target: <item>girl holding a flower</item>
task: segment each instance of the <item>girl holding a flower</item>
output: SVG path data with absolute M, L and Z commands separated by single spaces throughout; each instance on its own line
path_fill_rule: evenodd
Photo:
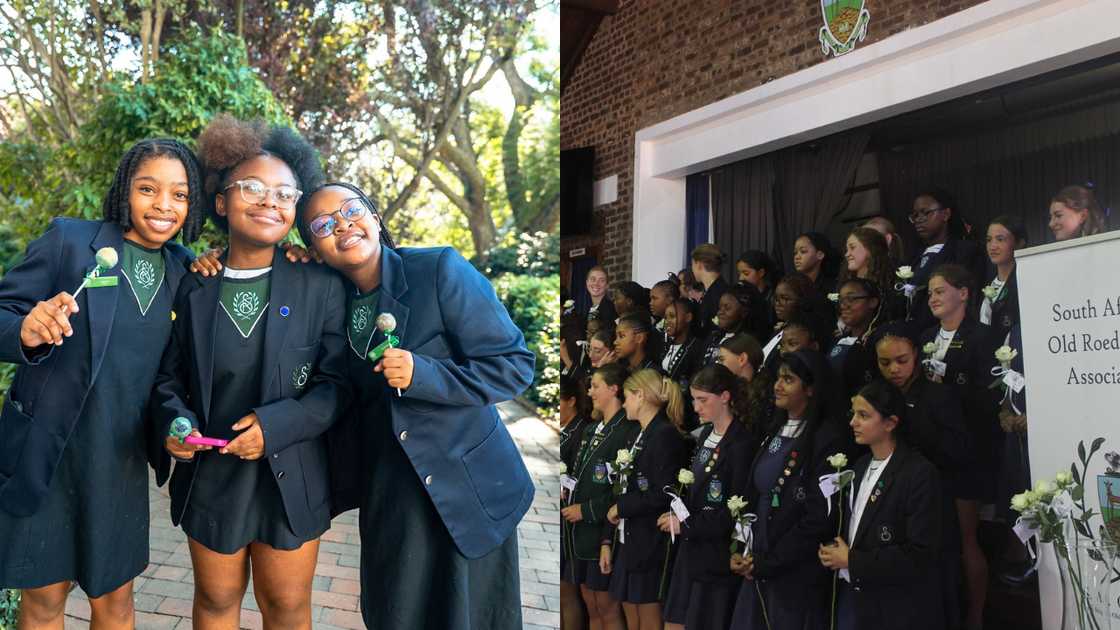
M 723 365 L 711 365 L 700 370 L 690 383 L 693 405 L 704 424 L 698 435 L 698 446 L 688 470 L 684 470 L 681 497 L 689 513 L 683 523 L 672 510 L 661 515 L 657 523 L 663 531 L 675 533 L 680 544 L 673 570 L 664 615 L 667 630 L 679 630 L 683 627 L 719 630 L 728 628 L 740 580 L 731 572 L 729 543 L 734 525 L 726 502 L 731 496 L 744 494 L 749 463 L 753 455 L 755 440 L 744 424 L 734 420 L 732 398 L 736 389 L 736 377 Z
M 999 396 L 997 391 L 989 388 L 996 346 L 989 327 L 968 316 L 973 284 L 972 275 L 960 265 L 943 265 L 930 274 L 928 304 L 939 324 L 925 330 L 921 336 L 927 378 L 948 385 L 965 410 L 966 423 L 974 449 L 972 460 L 957 470 L 954 480 L 949 482 L 949 490 L 956 499 L 962 542 L 962 556 L 968 599 L 965 628 L 980 627 L 986 598 L 988 564 L 977 539 L 980 505 L 993 501 L 998 470 L 997 441 L 999 430 L 997 419 Z
M 732 570 L 741 575 L 732 627 L 738 629 L 789 628 L 826 628 L 825 612 L 829 586 L 828 577 L 814 555 L 819 544 L 831 539 L 837 531 L 839 513 L 834 505 L 830 510 L 819 488 L 818 477 L 831 471 L 826 457 L 834 453 L 852 451 L 850 433 L 832 414 L 836 408 L 831 385 L 832 374 L 824 358 L 817 352 L 799 351 L 783 356 L 774 388 L 776 412 L 750 465 L 744 495 L 757 518 L 753 526 L 753 550 L 744 556 L 732 556 Z
M 590 417 L 590 401 L 582 384 L 577 380 L 562 374 L 559 380 L 560 390 L 559 394 L 560 446 L 560 455 L 563 474 L 568 474 L 575 468 L 575 459 L 584 431 L 592 421 Z M 561 580 L 560 589 L 561 616 L 567 620 L 580 619 L 585 615 L 578 586 L 566 580 Z M 561 536 L 560 545 L 560 575 L 564 576 L 569 574 L 568 560 L 571 554 L 565 545 L 565 537 Z M 561 488 L 561 501 L 566 500 L 568 489 Z
M 600 546 L 600 568 L 610 575 L 610 596 L 621 603 L 629 630 L 660 630 L 662 624 L 661 605 L 667 591 L 670 554 L 670 536 L 657 528 L 658 517 L 668 509 L 670 500 L 664 489 L 673 485 L 678 471 L 686 461 L 688 446 L 680 430 L 683 414 L 683 397 L 676 383 L 652 369 L 643 369 L 632 374 L 624 383 L 624 408 L 627 418 L 639 426 L 640 430 L 626 452 L 629 460 L 626 466 L 624 489 L 607 512 L 608 534 L 612 543 Z
M 576 480 L 561 509 L 561 533 L 564 551 L 570 555 L 566 560 L 567 572 L 562 576 L 562 580 L 580 587 L 592 627 L 621 628 L 623 622 L 619 603 L 609 593 L 610 575 L 601 570 L 599 559 L 608 510 L 613 501 L 611 467 L 619 450 L 628 448 L 638 432 L 638 425 L 625 421 L 626 413 L 623 407 L 623 385 L 629 375 L 626 369 L 618 364 L 610 364 L 596 370 L 592 375 L 589 395 L 592 402 L 593 414 L 599 421 L 585 430 L 576 456 L 568 474 Z
M 871 450 L 855 464 L 850 508 L 844 534 L 817 548 L 818 561 L 827 569 L 840 572 L 841 585 L 836 612 L 836 627 L 844 630 L 871 629 L 930 630 L 945 628 L 937 566 L 942 524 L 939 476 L 933 464 L 906 444 L 906 401 L 899 389 L 883 381 L 874 381 L 852 398 L 851 426 L 857 443 Z

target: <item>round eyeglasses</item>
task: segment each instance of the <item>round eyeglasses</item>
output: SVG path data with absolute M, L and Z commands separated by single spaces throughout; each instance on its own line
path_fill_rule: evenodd
M 331 235 L 340 223 L 334 216 L 337 215 L 347 222 L 354 222 L 363 218 L 370 211 L 360 198 L 351 198 L 345 200 L 338 209 L 328 214 L 319 215 L 310 222 L 309 227 L 312 234 L 319 238 L 325 238 Z
M 295 206 L 302 194 L 297 188 L 290 186 L 267 187 L 263 182 L 255 179 L 236 180 L 224 188 L 223 191 L 235 186 L 239 188 L 241 197 L 246 203 L 255 204 L 264 204 L 271 193 L 276 206 L 287 209 Z

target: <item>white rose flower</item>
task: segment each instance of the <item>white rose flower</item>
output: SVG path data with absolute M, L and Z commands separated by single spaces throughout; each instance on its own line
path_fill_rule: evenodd
M 718 320 L 718 316 L 714 316 L 711 321 L 712 321 L 713 324 L 718 326 L 719 321 Z
M 621 466 L 628 465 L 632 460 L 631 454 L 628 449 L 620 449 L 617 451 L 615 463 Z
M 1021 493 L 1013 496 L 1011 502 L 1011 508 L 1018 512 L 1022 512 L 1029 507 L 1029 503 L 1027 493 Z
M 561 474 L 566 474 L 568 471 L 566 463 L 562 462 L 561 463 Z
M 563 304 L 564 309 L 570 309 L 575 306 L 574 300 L 570 299 L 567 299 Z
M 923 353 L 928 355 L 932 355 L 936 350 L 936 345 L 932 342 L 927 342 L 923 347 Z
M 827 458 L 828 463 L 835 469 L 839 470 L 845 467 L 848 462 L 846 455 L 842 453 L 837 453 Z
M 999 290 L 993 286 L 989 285 L 983 288 L 982 291 L 983 295 L 990 301 L 994 301 L 999 294 Z
M 1034 489 L 1034 492 L 1038 497 L 1040 501 L 1051 496 L 1058 490 L 1056 486 L 1053 482 L 1043 479 L 1037 482 Z
M 896 272 L 896 276 L 902 280 L 908 280 L 912 278 L 914 274 L 913 274 L 911 266 L 900 266 Z
M 1028 490 L 1022 493 L 1026 500 L 1028 508 L 1034 507 L 1040 501 L 1040 496 L 1033 490 Z
M 740 512 L 746 507 L 747 503 L 740 495 L 735 495 L 727 500 L 727 506 L 733 517 L 737 517 Z
M 995 357 L 1000 363 L 1005 364 L 1010 363 L 1018 354 L 1017 350 L 1011 348 L 1010 346 L 1004 345 L 995 351 Z
M 678 476 L 678 482 L 684 485 L 691 485 L 694 481 L 694 477 L 693 473 L 689 470 L 685 469 L 680 469 Z
M 833 302 L 838 302 L 839 298 L 839 293 L 829 293 L 827 296 L 828 300 L 832 301 Z
M 1062 471 L 1057 473 L 1055 479 L 1056 485 L 1060 488 L 1068 486 L 1072 484 L 1072 476 L 1071 472 L 1067 471 Z

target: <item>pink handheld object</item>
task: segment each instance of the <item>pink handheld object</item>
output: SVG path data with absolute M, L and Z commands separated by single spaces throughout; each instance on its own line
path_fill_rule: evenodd
M 189 444 L 213 446 L 221 448 L 229 444 L 229 440 L 228 440 L 190 435 L 184 438 L 184 441 Z

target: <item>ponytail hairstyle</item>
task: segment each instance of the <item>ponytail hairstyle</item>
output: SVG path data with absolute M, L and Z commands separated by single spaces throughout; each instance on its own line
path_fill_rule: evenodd
M 654 342 L 653 327 L 650 321 L 647 310 L 645 313 L 639 312 L 629 313 L 621 317 L 616 326 L 615 330 L 624 327 L 631 329 L 634 333 L 647 335 L 641 347 L 646 358 L 650 358 L 652 346 Z
M 633 372 L 625 382 L 623 390 L 633 392 L 641 392 L 644 398 L 664 410 L 674 427 L 681 431 L 684 415 L 684 407 L 683 396 L 679 386 L 671 379 L 652 369 L 647 368 Z
M 691 253 L 691 260 L 700 264 L 706 271 L 714 273 L 720 273 L 724 259 L 724 255 L 715 244 L 706 243 L 697 246 Z
M 848 237 L 854 237 L 869 251 L 868 272 L 868 278 L 883 287 L 890 286 L 893 281 L 893 269 L 885 236 L 873 228 L 859 227 L 851 231 Z M 844 265 L 839 276 L 841 283 L 857 276 Z
M 902 262 L 905 258 L 905 251 L 903 242 L 897 231 L 893 221 L 884 216 L 876 216 L 867 221 L 863 226 L 868 228 L 875 229 L 872 225 L 879 225 L 882 229 L 877 231 L 883 233 L 888 242 L 888 253 L 891 260 L 892 266 L 896 266 Z
M 153 158 L 164 157 L 178 160 L 182 165 L 186 174 L 188 190 L 187 213 L 180 231 L 184 243 L 192 243 L 200 235 L 206 216 L 206 204 L 203 188 L 201 167 L 194 153 L 182 143 L 173 139 L 160 138 L 139 141 L 126 151 L 118 164 L 114 179 L 102 202 L 102 214 L 105 222 L 118 224 L 125 232 L 132 230 L 130 196 L 132 181 L 138 168 L 146 161 Z
M 803 237 L 809 240 L 813 247 L 824 254 L 824 258 L 821 260 L 819 275 L 828 278 L 832 278 L 836 276 L 842 259 L 842 256 L 836 251 L 828 237 L 819 232 L 813 231 L 810 231 L 799 234 L 795 241 Z
M 899 389 L 882 379 L 876 379 L 859 389 L 857 395 L 867 401 L 876 412 L 885 420 L 892 416 L 896 417 L 898 421 L 896 426 L 892 433 L 895 438 L 896 442 L 905 442 L 909 427 L 905 421 L 907 406 L 905 397 Z
M 742 378 L 737 378 L 736 390 L 731 401 L 736 417 L 753 430 L 752 422 L 756 420 L 753 416 L 752 411 L 758 404 L 757 399 L 769 395 L 770 383 L 767 372 L 764 367 L 764 357 L 762 347 L 754 337 L 745 333 L 740 333 L 721 343 L 719 347 L 727 350 L 737 355 L 747 354 L 748 360 L 754 370 L 754 375 L 750 381 Z
M 739 333 L 719 344 L 719 347 L 738 355 L 744 354 L 748 354 L 748 360 L 756 373 L 761 370 L 764 361 L 762 348 L 756 338 L 747 333 Z
M 628 369 L 620 363 L 610 363 L 594 370 L 593 375 L 598 375 L 607 386 L 613 386 L 617 388 L 616 396 L 620 404 L 624 401 L 624 385 L 629 375 Z M 597 411 L 593 411 L 593 417 L 598 420 L 610 420 L 601 417 L 601 414 Z
M 1087 211 L 1086 217 L 1077 236 L 1087 236 L 1101 233 L 1107 230 L 1105 215 L 1091 188 L 1078 185 L 1069 185 L 1058 191 L 1051 200 L 1051 203 L 1061 203 L 1069 208 L 1080 212 Z
M 395 243 L 384 220 L 379 213 L 377 205 L 358 187 L 348 183 L 340 182 L 330 182 L 319 187 L 311 193 L 305 193 L 299 200 L 296 207 L 296 224 L 300 235 L 306 245 L 311 247 L 316 239 L 310 230 L 309 225 L 310 221 L 307 212 L 311 200 L 315 193 L 329 187 L 339 187 L 347 190 L 364 205 L 370 213 L 377 221 L 379 228 L 379 239 L 381 246 L 391 249 L 396 249 Z

